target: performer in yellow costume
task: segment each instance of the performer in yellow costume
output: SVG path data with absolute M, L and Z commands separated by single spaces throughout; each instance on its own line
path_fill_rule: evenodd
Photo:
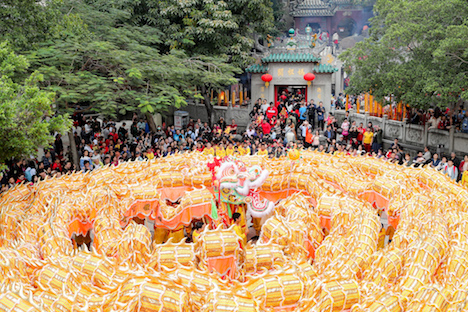
M 213 155 L 213 156 L 215 155 L 215 151 L 213 147 L 212 148 L 211 143 L 207 143 L 206 147 L 203 151 L 204 154 L 209 155 Z
M 244 142 L 243 145 L 238 148 L 239 152 L 242 156 L 246 155 L 250 155 L 251 153 L 251 152 L 250 148 L 246 142 Z
M 154 230 L 154 239 L 153 239 L 156 244 L 163 244 L 166 240 L 166 238 L 168 234 L 168 230 L 164 228 L 159 227 L 155 227 Z
M 236 213 L 233 214 L 234 226 L 234 230 L 238 236 L 242 239 L 242 248 L 243 246 L 243 249 L 247 242 L 247 238 L 245 233 L 242 229 L 241 225 L 241 214 L 236 212 Z
M 266 149 L 266 145 L 264 142 L 261 146 L 261 148 L 257 153 L 257 155 L 261 156 L 266 155 L 268 156 L 268 150 Z
M 259 218 L 256 218 L 252 217 L 253 226 L 256 232 L 256 236 L 259 236 L 261 231 L 262 225 L 261 220 L 263 219 Z
M 245 204 L 240 204 L 242 205 L 235 205 L 235 209 L 233 211 L 240 214 L 240 218 L 239 225 L 240 226 L 243 233 L 246 233 L 247 231 L 246 212 L 245 214 L 246 210 Z M 235 220 L 233 220 L 234 222 L 235 224 Z
M 192 239 L 193 243 L 197 243 L 201 232 L 203 232 L 204 229 L 206 225 L 201 222 L 197 222 L 194 226 L 192 234 Z
M 386 235 L 390 236 L 389 237 L 389 244 L 392 240 L 395 232 L 395 228 L 391 225 L 390 224 L 387 228 L 386 232 Z
M 173 243 L 179 243 L 185 237 L 184 230 L 184 225 L 182 224 L 175 229 L 169 231 L 168 240 L 171 238 Z
M 216 156 L 220 158 L 224 158 L 226 156 L 226 152 L 222 143 L 219 143 L 218 147 L 216 147 Z
M 234 153 L 234 147 L 232 143 L 229 143 L 229 144 L 225 151 L 226 152 L 226 156 L 232 156 Z
M 462 175 L 461 183 L 463 186 L 468 187 L 468 170 L 465 170 Z

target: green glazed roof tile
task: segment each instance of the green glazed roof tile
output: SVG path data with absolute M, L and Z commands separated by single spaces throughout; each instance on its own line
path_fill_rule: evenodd
M 282 63 L 299 62 L 320 62 L 321 59 L 319 57 L 315 57 L 313 54 L 309 53 L 305 54 L 305 53 L 298 54 L 300 53 L 273 53 L 263 58 L 262 57 L 262 62 L 265 63 L 269 63 L 278 62 Z
M 333 67 L 332 65 L 326 64 L 320 64 L 319 66 L 315 66 L 314 69 L 315 72 L 318 73 L 333 73 L 339 70 L 338 69 L 338 68 Z
M 303 0 L 301 1 L 296 1 L 299 3 L 290 11 L 290 15 L 294 17 L 299 17 L 322 16 L 334 16 L 336 12 L 346 6 L 354 4 L 352 0 Z
M 268 67 L 267 65 L 259 64 L 255 64 L 250 66 L 244 70 L 249 73 L 264 73 L 268 72 Z

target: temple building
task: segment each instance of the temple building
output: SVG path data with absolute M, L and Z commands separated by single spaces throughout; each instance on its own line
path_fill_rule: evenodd
M 289 0 L 284 3 L 289 6 L 289 14 L 294 20 L 294 27 L 290 29 L 287 37 L 271 38 L 268 42 L 268 46 L 256 63 L 247 68 L 246 72 L 251 74 L 251 98 L 254 102 L 259 98 L 265 99 L 269 102 L 276 102 L 284 89 L 291 93 L 304 95 L 307 101 L 312 99 L 317 103 L 322 101 L 328 112 L 330 108 L 332 94 L 337 95 L 342 92 L 345 76 L 342 65 L 337 56 L 342 50 L 350 47 L 367 36 L 368 20 L 373 16 L 372 5 L 366 6 L 356 4 L 349 0 Z M 308 73 L 315 74 L 315 79 L 309 83 L 304 76 Z M 272 80 L 265 84 L 261 77 L 266 74 L 271 75 Z
M 245 70 L 252 74 L 251 79 L 251 84 L 252 100 L 257 100 L 258 98 L 267 99 L 268 102 L 277 101 L 283 91 L 294 94 L 303 95 L 307 101 L 313 99 L 318 104 L 319 101 L 323 101 L 325 108 L 329 111 L 332 91 L 332 75 L 339 70 L 328 62 L 326 57 L 324 60 L 312 53 L 303 53 L 290 51 L 286 53 L 272 53 L 262 59 L 260 64 L 254 64 Z M 307 73 L 311 73 L 315 75 L 315 79 L 310 83 L 303 78 Z M 262 79 L 262 75 L 269 73 L 272 77 L 271 82 L 265 83 Z
M 373 16 L 372 5 L 373 1 L 361 1 L 362 5 L 356 5 L 357 1 L 345 0 L 298 0 L 294 1 L 289 1 L 289 13 L 294 19 L 295 29 L 302 30 L 309 26 L 312 28 L 313 32 L 325 31 L 332 35 L 336 33 L 340 39 L 355 35 L 360 35 L 365 26 L 368 26 L 369 20 Z
M 337 56 L 344 50 L 367 37 L 368 19 L 373 16 L 372 7 L 374 0 L 282 0 L 287 13 L 283 17 L 284 23 L 292 28 L 282 36 L 274 38 L 269 36 L 260 40 L 258 35 L 255 41 L 254 57 L 258 60 L 245 69 L 245 74 L 239 76 L 239 83 L 213 93 L 210 98 L 214 106 L 213 121 L 217 121 L 221 116 L 228 120 L 234 117 L 239 127 L 244 128 L 249 124 L 250 119 L 248 115 L 251 108 L 251 104 L 259 98 L 265 99 L 269 102 L 276 102 L 284 91 L 302 96 L 308 101 L 313 100 L 317 103 L 322 101 L 327 112 L 330 111 L 332 96 L 343 92 L 347 77 Z M 192 117 L 200 118 L 204 121 L 210 120 L 204 105 L 196 100 L 193 104 L 186 107 L 187 114 Z M 262 75 L 271 75 L 271 80 L 267 83 L 262 80 Z M 312 76 L 306 74 L 312 74 L 316 77 L 311 81 L 305 79 Z

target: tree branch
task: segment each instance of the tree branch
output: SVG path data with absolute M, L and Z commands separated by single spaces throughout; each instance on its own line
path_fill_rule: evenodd
M 465 64 L 468 64 L 468 61 L 463 59 L 457 55 L 453 53 L 446 53 L 447 56 L 451 56 Z M 462 64 L 458 65 L 461 66 L 461 65 Z

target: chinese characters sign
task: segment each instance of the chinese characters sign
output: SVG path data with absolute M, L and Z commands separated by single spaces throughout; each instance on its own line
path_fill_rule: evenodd
M 276 73 L 277 77 L 296 77 L 301 78 L 306 74 L 306 70 L 304 68 L 300 68 L 300 69 L 288 67 L 283 67 L 285 68 L 278 68 Z

